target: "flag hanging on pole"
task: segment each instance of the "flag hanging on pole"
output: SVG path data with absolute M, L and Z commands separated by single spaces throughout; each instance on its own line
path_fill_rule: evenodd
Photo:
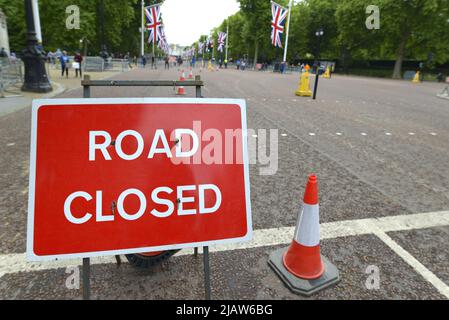
M 161 16 L 160 6 L 158 5 L 155 5 L 151 6 L 145 7 L 144 11 L 146 18 L 146 27 L 149 32 L 148 44 L 149 43 L 154 43 L 156 44 L 161 37 L 161 29 L 163 25 L 162 23 Z
M 204 42 L 200 42 L 202 41 L 198 42 L 198 53 L 202 53 L 201 54 L 203 53 Z
M 223 52 L 224 44 L 225 46 L 225 41 L 227 37 L 227 33 L 223 32 L 219 32 L 218 35 L 218 46 L 217 50 L 220 52 Z
M 272 19 L 271 28 L 272 26 L 271 38 L 273 46 L 277 47 L 282 48 L 282 35 L 284 31 L 284 28 L 288 12 L 288 9 L 285 8 L 274 2 L 271 2 L 272 8 Z
M 213 40 L 210 36 L 208 39 L 207 37 L 206 46 L 206 51 L 209 52 L 212 50 L 213 50 L 214 44 L 214 38 Z

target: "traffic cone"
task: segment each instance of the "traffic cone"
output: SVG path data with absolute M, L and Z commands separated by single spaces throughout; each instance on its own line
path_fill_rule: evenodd
M 177 91 L 176 95 L 184 95 L 186 94 L 185 89 L 183 86 L 179 86 Z
M 320 254 L 319 215 L 318 190 L 317 179 L 315 175 L 310 176 L 305 190 L 303 207 L 298 217 L 298 219 L 293 240 L 289 248 L 282 248 L 272 252 L 268 263 L 284 283 L 292 292 L 302 295 L 309 296 L 340 281 L 338 269 L 328 260 Z
M 295 93 L 298 96 L 303 96 L 308 97 L 312 96 L 312 92 L 310 88 L 309 73 L 308 71 L 301 73 L 300 82 L 298 88 Z
M 193 73 L 192 68 L 190 68 L 190 72 L 188 77 L 189 79 L 193 79 L 194 77 L 193 78 Z
M 420 73 L 418 70 L 415 75 L 413 81 L 412 79 L 412 83 L 418 83 L 422 82 L 420 80 Z
M 212 63 L 209 59 L 208 66 L 208 71 L 214 71 L 212 65 Z
M 179 86 L 177 89 L 176 95 L 184 95 L 186 94 L 185 89 L 183 86 Z M 186 80 L 184 70 L 182 70 L 181 75 L 179 79 L 179 81 L 184 81 Z
M 185 81 L 186 80 L 184 70 L 183 71 L 182 69 L 181 74 L 179 81 Z

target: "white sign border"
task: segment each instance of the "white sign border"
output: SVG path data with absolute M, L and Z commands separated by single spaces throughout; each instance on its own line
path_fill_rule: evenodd
M 246 101 L 242 99 L 195 98 L 79 98 L 75 99 L 33 99 L 32 108 L 29 182 L 28 210 L 27 231 L 27 261 L 32 262 L 64 260 L 65 259 L 88 258 L 148 252 L 172 250 L 191 248 L 251 241 L 253 234 L 250 190 L 249 167 L 247 132 Z M 36 162 L 38 109 L 43 106 L 62 105 L 87 105 L 91 104 L 119 105 L 128 104 L 221 104 L 238 105 L 241 111 L 242 131 L 242 138 L 245 192 L 247 227 L 247 232 L 243 237 L 209 241 L 150 247 L 137 248 L 79 253 L 39 256 L 34 253 L 34 218 L 35 196 Z

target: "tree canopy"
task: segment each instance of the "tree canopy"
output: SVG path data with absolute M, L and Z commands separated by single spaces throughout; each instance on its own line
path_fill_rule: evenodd
M 321 40 L 320 58 L 341 61 L 345 65 L 354 60 L 392 60 L 396 62 L 392 75 L 395 79 L 401 77 L 403 60 L 415 60 L 425 62 L 428 67 L 449 62 L 449 0 L 409 0 L 405 1 L 391 0 L 304 0 L 295 2 L 291 15 L 290 34 L 287 60 L 292 62 L 315 57 L 317 44 L 316 29 L 324 28 L 324 35 Z M 235 59 L 245 57 L 257 61 L 269 62 L 282 59 L 283 49 L 272 47 L 270 37 L 270 26 L 271 18 L 270 1 L 250 0 L 238 0 L 241 8 L 239 12 L 229 18 L 216 28 L 213 32 L 226 30 L 226 22 L 229 21 L 229 56 Z M 371 5 L 378 6 L 380 13 L 380 29 L 368 29 L 365 22 L 370 15 L 366 9 Z M 287 7 L 288 1 L 277 0 L 279 4 Z
M 49 50 L 64 49 L 72 52 L 81 48 L 83 44 L 80 40 L 84 38 L 88 40 L 88 51 L 92 54 L 98 54 L 101 48 L 102 38 L 100 24 L 100 4 L 104 2 L 105 34 L 105 42 L 109 52 L 140 54 L 140 36 L 139 29 L 141 25 L 141 0 L 39 0 L 39 8 L 44 49 Z M 0 7 L 7 16 L 11 50 L 19 53 L 23 50 L 26 40 L 26 23 L 24 15 L 24 1 L 0 0 Z M 66 29 L 66 20 L 69 15 L 66 11 L 67 6 L 75 5 L 79 7 L 80 17 L 80 29 Z M 146 0 L 145 4 L 163 3 L 163 0 Z

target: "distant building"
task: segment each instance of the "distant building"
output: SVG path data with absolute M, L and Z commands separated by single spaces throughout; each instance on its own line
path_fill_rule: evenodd
M 6 16 L 0 8 L 0 50 L 1 48 L 5 48 L 5 49 L 9 56 L 10 52 L 9 41 L 8 35 L 7 22 Z
M 175 44 L 170 44 L 170 55 L 175 56 L 181 56 L 183 54 L 184 48 L 185 47 Z

